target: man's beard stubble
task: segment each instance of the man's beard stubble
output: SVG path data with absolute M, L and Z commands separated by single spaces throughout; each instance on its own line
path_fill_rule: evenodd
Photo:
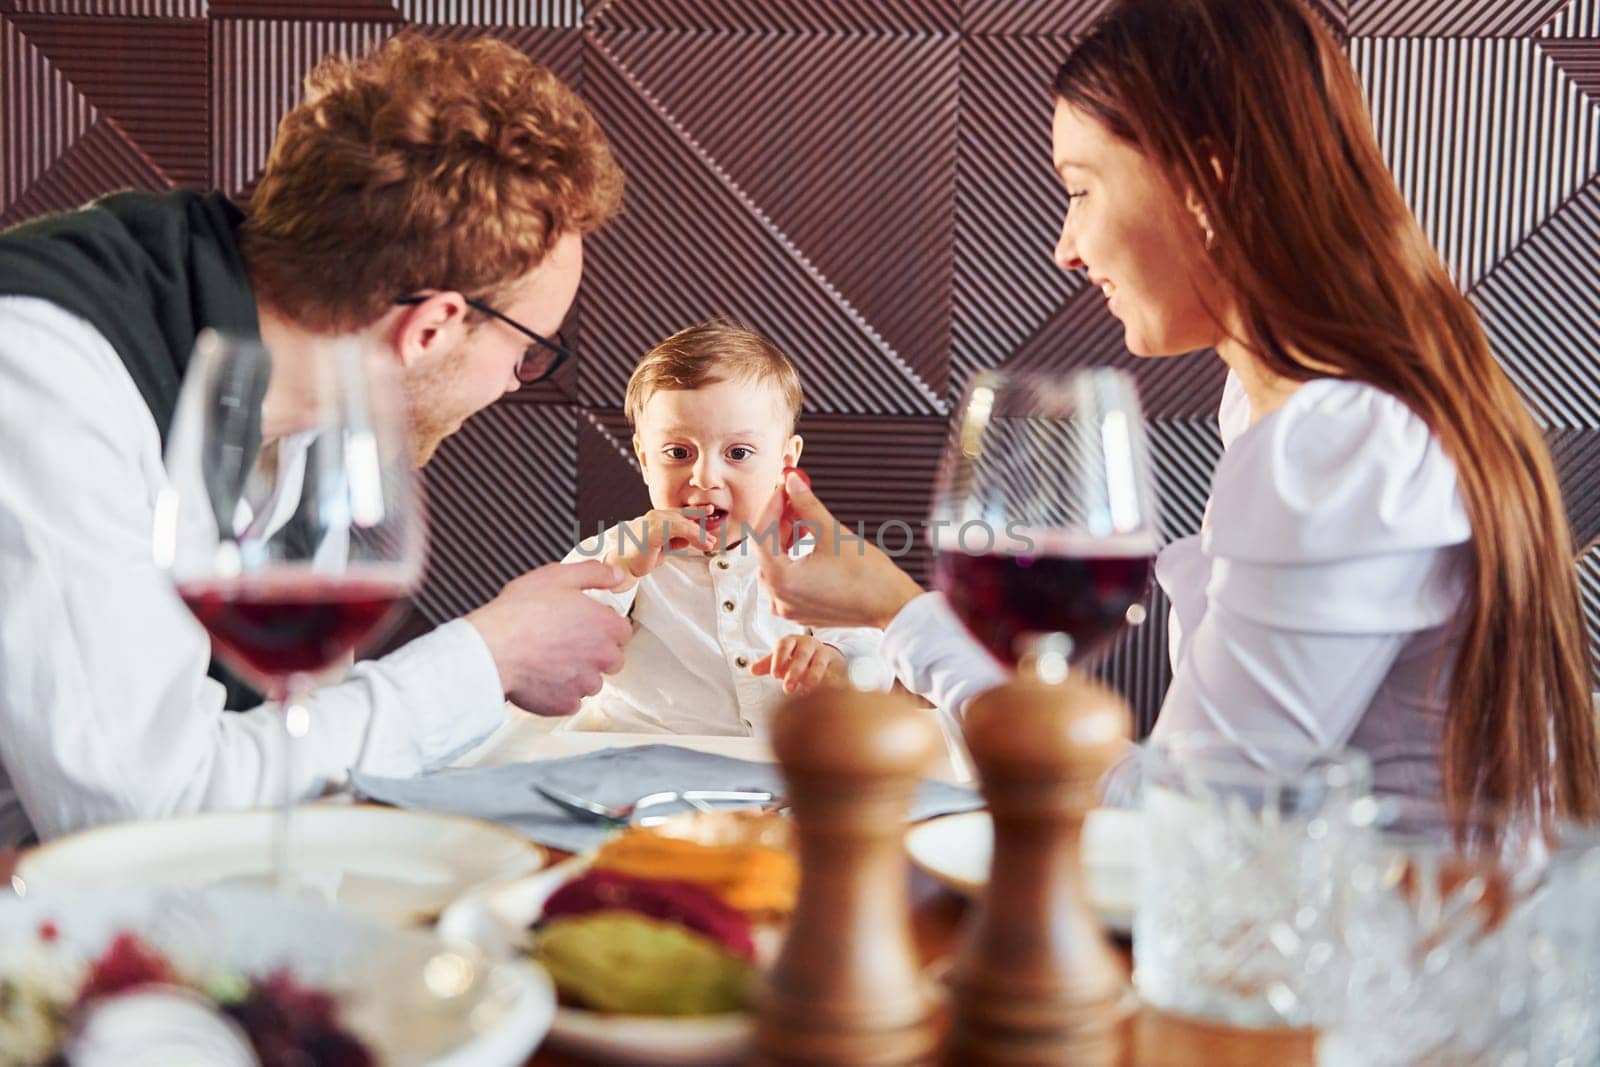
M 404 390 L 410 433 L 410 444 L 413 468 L 420 469 L 432 458 L 442 441 L 456 428 L 457 424 L 441 412 L 439 406 L 440 397 L 446 394 L 449 374 L 438 366 L 406 376 Z

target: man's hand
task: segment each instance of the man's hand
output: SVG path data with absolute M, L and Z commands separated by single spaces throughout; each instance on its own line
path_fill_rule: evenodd
M 519 706 L 540 715 L 567 715 L 577 711 L 582 698 L 600 691 L 603 674 L 615 672 L 623 666 L 623 649 L 631 635 L 631 624 L 609 606 L 586 595 L 584 589 L 610 589 L 624 580 L 617 567 L 596 560 L 569 564 L 549 564 L 510 581 L 494 600 L 466 616 L 482 635 L 496 664 L 506 696 Z
M 823 685 L 843 685 L 847 678 L 846 662 L 841 652 L 809 635 L 788 635 L 778 641 L 772 653 L 756 661 L 750 668 L 754 675 L 770 675 L 781 682 L 785 693 L 805 694 Z
M 623 592 L 659 566 L 668 550 L 696 549 L 709 552 L 714 546 L 709 533 L 699 521 L 704 513 L 691 510 L 652 509 L 643 516 L 620 525 L 608 534 L 604 561 L 619 566 L 625 574 L 614 591 Z
M 759 563 L 761 585 L 768 591 L 776 615 L 812 626 L 857 626 L 886 627 L 901 609 L 924 590 L 876 545 L 855 537 L 840 539 L 838 523 L 812 492 L 807 480 L 797 471 L 790 471 L 772 496 L 757 526 L 757 536 L 749 539 Z M 801 530 L 815 535 L 814 551 L 799 560 L 790 559 L 786 552 L 775 552 L 769 540 L 776 528 L 780 545 L 788 545 Z

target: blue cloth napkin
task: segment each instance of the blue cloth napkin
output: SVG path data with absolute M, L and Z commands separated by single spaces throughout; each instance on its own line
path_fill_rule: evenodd
M 404 808 L 466 815 L 502 823 L 547 846 L 574 852 L 595 848 L 614 831 L 614 827 L 574 816 L 533 789 L 536 781 L 609 805 L 627 804 L 651 792 L 694 789 L 766 791 L 782 796 L 783 784 L 776 764 L 750 761 L 664 744 L 612 748 L 558 759 L 489 767 L 449 770 L 408 778 L 390 778 L 351 772 L 356 791 L 371 799 Z M 911 807 L 913 820 L 982 807 L 979 793 L 935 780 L 922 782 Z

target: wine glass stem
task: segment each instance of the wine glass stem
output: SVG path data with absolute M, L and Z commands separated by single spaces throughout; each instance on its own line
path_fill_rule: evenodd
M 309 689 L 305 679 L 295 676 L 288 681 L 279 698 L 286 737 L 282 761 L 281 799 L 273 837 L 275 880 L 279 893 L 292 893 L 297 885 L 291 856 L 294 826 L 294 810 L 298 801 L 297 774 L 300 747 L 309 727 L 309 708 L 306 701 Z

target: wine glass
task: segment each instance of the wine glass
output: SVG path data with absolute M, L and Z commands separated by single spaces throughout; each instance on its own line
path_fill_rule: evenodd
M 1061 374 L 994 370 L 978 373 L 970 383 L 941 467 L 930 519 L 935 583 L 972 634 L 1004 663 L 1034 670 L 1047 681 L 1061 681 L 1068 667 L 1094 659 L 1126 625 L 1144 621 L 1143 601 L 1159 539 L 1144 427 L 1135 386 L 1127 375 L 1107 368 Z
M 211 636 L 215 656 L 281 707 L 287 732 L 282 759 L 283 798 L 274 838 L 274 869 L 280 890 L 293 888 L 289 851 L 292 810 L 296 800 L 295 751 L 310 728 L 306 696 L 321 677 L 344 665 L 357 648 L 379 636 L 420 579 L 425 529 L 411 458 L 405 404 L 393 365 L 351 339 L 318 344 L 287 354 L 270 353 L 257 339 L 206 330 L 198 337 L 183 384 L 164 456 L 169 480 L 157 503 L 154 544 L 156 561 L 171 577 L 181 598 Z

